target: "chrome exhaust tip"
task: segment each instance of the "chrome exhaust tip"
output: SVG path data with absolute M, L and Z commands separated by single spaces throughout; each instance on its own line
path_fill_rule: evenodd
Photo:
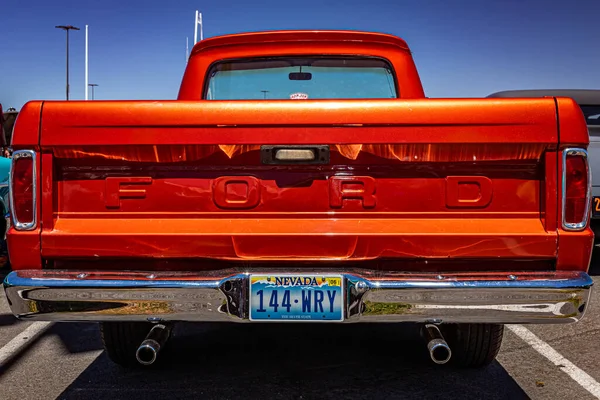
M 141 343 L 136 352 L 136 358 L 139 363 L 143 365 L 151 365 L 156 361 L 158 354 L 170 336 L 171 327 L 163 324 L 154 325 L 142 343 Z
M 430 356 L 434 363 L 439 364 L 444 364 L 448 362 L 451 358 L 451 350 L 437 326 L 432 324 L 426 324 L 424 328 L 424 335 L 427 341 L 427 346 Z

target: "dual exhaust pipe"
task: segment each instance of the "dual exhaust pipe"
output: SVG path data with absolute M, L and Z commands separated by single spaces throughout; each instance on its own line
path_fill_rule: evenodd
M 427 341 L 427 346 L 430 356 L 434 363 L 439 364 L 443 364 L 447 363 L 450 359 L 452 354 L 449 346 L 445 340 L 438 327 L 438 326 L 431 324 L 426 324 L 423 329 L 422 333 L 424 337 Z
M 172 325 L 156 324 L 152 328 L 142 343 L 141 343 L 136 352 L 136 358 L 139 363 L 143 365 L 150 365 L 155 362 L 160 351 L 164 346 L 170 336 Z
M 152 328 L 142 343 L 141 343 L 136 352 L 136 358 L 139 363 L 143 365 L 152 365 L 156 360 L 160 351 L 166 343 L 170 335 L 172 329 L 171 325 L 159 324 L 155 324 Z M 423 329 L 422 334 L 427 341 L 427 346 L 430 356 L 434 363 L 439 364 L 445 364 L 451 359 L 451 350 L 437 326 L 432 324 L 426 324 Z

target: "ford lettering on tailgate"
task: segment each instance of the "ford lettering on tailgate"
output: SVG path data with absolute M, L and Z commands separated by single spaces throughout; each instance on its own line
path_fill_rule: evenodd
M 447 209 L 468 208 L 487 208 L 492 202 L 494 190 L 492 179 L 484 176 L 447 176 L 438 183 L 431 183 L 427 186 L 420 183 L 416 184 L 409 178 L 399 178 L 394 181 L 384 178 L 385 187 L 377 193 L 378 180 L 370 176 L 330 176 L 325 185 L 313 184 L 306 186 L 280 188 L 273 180 L 262 179 L 252 176 L 222 176 L 209 181 L 209 190 L 204 189 L 202 180 L 187 180 L 185 187 L 178 183 L 176 179 L 158 179 L 147 176 L 134 177 L 109 177 L 105 178 L 104 205 L 107 209 L 119 210 L 124 202 L 137 201 L 148 199 L 152 206 L 154 199 L 163 195 L 165 189 L 154 185 L 168 185 L 186 188 L 193 192 L 194 196 L 179 196 L 179 209 L 190 206 L 186 199 L 193 199 L 194 207 L 209 206 L 202 201 L 212 200 L 211 204 L 222 210 L 252 210 L 266 203 L 273 208 L 293 204 L 297 212 L 310 210 L 298 210 L 298 206 L 306 207 L 307 203 L 297 204 L 286 197 L 286 190 L 304 190 L 304 196 L 322 196 L 328 199 L 328 203 L 317 203 L 322 205 L 328 204 L 326 209 L 311 205 L 311 211 L 345 210 L 349 206 L 363 210 L 373 211 L 378 207 L 389 210 L 393 208 L 403 211 L 411 211 L 408 207 L 422 207 L 428 203 L 416 203 L 409 199 L 405 201 L 397 195 L 409 190 L 417 197 L 424 197 L 436 191 L 445 193 L 444 208 L 430 211 L 443 211 Z M 600 214 L 600 198 L 594 198 L 594 210 Z M 430 197 L 439 204 L 436 197 Z M 279 194 L 273 196 L 275 189 Z
M 337 275 L 252 275 L 250 279 L 250 319 L 259 321 L 278 320 L 327 321 L 343 321 L 343 302 L 342 277 Z

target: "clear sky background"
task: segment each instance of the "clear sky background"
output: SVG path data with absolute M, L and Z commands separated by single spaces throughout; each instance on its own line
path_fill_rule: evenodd
M 0 0 L 0 104 L 20 109 L 26 101 L 36 99 L 65 99 L 65 33 L 54 25 L 76 25 L 82 31 L 71 31 L 71 99 L 84 99 L 84 28 L 87 23 L 90 29 L 89 82 L 101 85 L 96 88 L 96 99 L 176 99 L 185 64 L 186 35 L 193 42 L 194 16 L 196 8 L 203 13 L 205 37 L 247 31 L 281 29 L 352 29 L 385 32 L 403 37 L 412 49 L 428 97 L 482 97 L 499 90 L 549 88 L 600 88 L 600 0 L 312 0 L 280 1 L 223 0 L 219 1 L 181 0 L 105 0 L 93 2 L 89 0 L 31 0 L 25 1 Z

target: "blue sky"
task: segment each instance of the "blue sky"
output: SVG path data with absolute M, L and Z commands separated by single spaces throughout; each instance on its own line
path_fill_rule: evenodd
M 161 1 L 105 0 L 96 2 L 57 0 L 29 0 L 26 7 L 19 6 L 19 2 L 6 0 L 0 5 L 0 104 L 19 109 L 26 101 L 34 99 L 65 99 L 65 34 L 53 26 L 70 23 L 83 29 L 78 32 L 71 32 L 71 99 L 84 99 L 84 26 L 88 23 L 90 31 L 90 83 L 97 83 L 96 99 L 175 99 L 185 66 L 185 47 L 186 35 L 192 43 L 194 13 L 197 8 L 203 13 L 205 37 L 245 31 L 281 29 L 352 29 L 385 32 L 403 37 L 412 49 L 428 97 L 481 97 L 500 90 L 526 88 L 600 88 L 600 2 L 596 0 L 553 1 L 549 0 L 421 0 L 355 1 L 324 0 L 268 1 L 233 0 L 208 2 L 185 0 Z

